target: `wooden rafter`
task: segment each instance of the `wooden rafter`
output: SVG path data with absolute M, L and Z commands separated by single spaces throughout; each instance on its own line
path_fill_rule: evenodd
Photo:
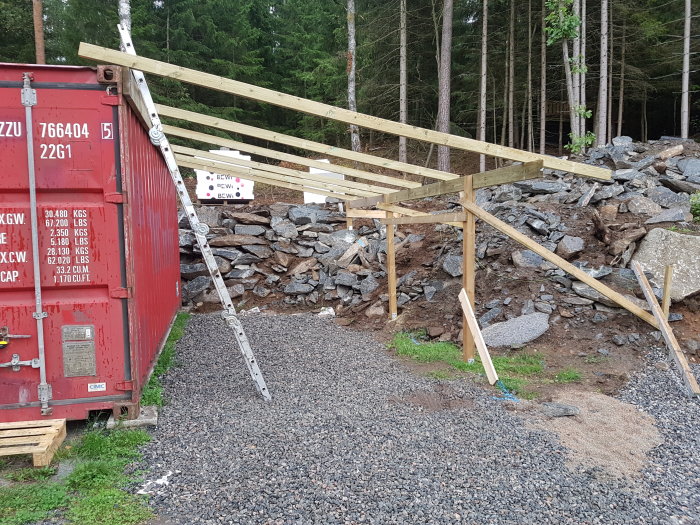
M 454 174 L 371 155 L 308 140 L 211 116 L 163 105 L 156 105 L 160 115 L 199 124 L 256 138 L 347 160 L 358 162 L 400 172 L 408 173 L 438 180 L 450 180 L 459 177 Z
M 542 160 L 546 168 L 565 171 L 592 178 L 607 180 L 611 178 L 609 170 L 602 168 L 480 141 L 396 122 L 360 113 L 222 77 L 143 57 L 130 55 L 126 53 L 95 45 L 81 42 L 78 53 L 82 58 L 129 67 L 162 77 L 172 78 L 188 83 L 255 100 L 325 118 L 387 133 L 467 151 L 524 162 L 536 160 Z

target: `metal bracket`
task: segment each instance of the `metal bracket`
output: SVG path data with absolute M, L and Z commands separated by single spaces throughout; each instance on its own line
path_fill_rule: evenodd
M 29 360 L 21 361 L 19 354 L 13 354 L 11 360 L 5 363 L 0 363 L 0 368 L 9 368 L 11 367 L 13 371 L 18 372 L 22 366 L 29 366 L 33 368 L 40 368 L 40 361 L 36 358 Z
M 23 75 L 23 87 L 21 91 L 21 102 L 23 106 L 27 107 L 31 107 L 37 105 L 37 97 L 36 90 L 31 88 L 31 84 L 32 77 L 31 73 L 24 72 Z
M 48 317 L 48 314 L 49 313 L 41 311 L 43 312 L 36 312 L 32 313 L 32 317 L 37 320 L 43 319 Z

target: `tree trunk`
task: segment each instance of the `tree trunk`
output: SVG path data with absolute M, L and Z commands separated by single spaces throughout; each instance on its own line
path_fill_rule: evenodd
M 586 42 L 587 20 L 587 4 L 586 0 L 581 0 L 581 27 L 580 32 L 581 36 L 580 63 L 580 74 L 579 81 L 580 85 L 579 89 L 580 93 L 580 106 L 585 110 L 587 106 L 586 87 L 586 71 L 587 67 L 586 58 Z M 585 136 L 586 132 L 586 117 L 582 116 L 580 119 L 580 127 L 579 136 Z
M 481 52 L 480 90 L 479 105 L 478 140 L 482 141 L 486 141 L 486 126 L 487 66 L 487 48 L 488 26 L 488 0 L 482 0 L 483 4 L 482 15 L 482 29 Z M 486 171 L 486 159 L 483 153 L 480 157 L 480 172 Z
M 509 52 L 508 69 L 509 73 L 508 78 L 508 147 L 514 147 L 515 136 L 514 123 L 515 119 L 514 110 L 514 80 L 515 70 L 514 49 L 515 27 L 515 0 L 510 0 L 510 15 L 509 38 Z
M 623 23 L 623 28 L 621 50 L 620 80 L 618 102 L 617 125 L 617 136 L 622 136 L 623 115 L 625 87 L 626 49 L 625 51 L 626 43 L 626 27 Z
M 126 28 L 130 33 L 131 29 L 131 11 L 130 0 L 118 0 L 118 12 L 119 22 L 121 26 Z
M 596 145 L 600 146 L 604 145 L 607 137 L 607 123 L 608 69 L 608 0 L 601 0 L 601 20 L 600 33 L 601 37 L 600 66 L 599 92 L 597 108 L 598 126 L 598 133 L 596 137 Z
M 526 134 L 527 145 L 526 149 L 532 152 L 534 148 L 533 101 L 532 78 L 532 41 L 533 37 L 532 16 L 532 1 L 528 0 L 528 53 L 527 76 L 527 136 Z
M 691 16 L 691 0 L 685 0 L 683 58 L 682 84 L 681 91 L 682 95 L 681 100 L 681 138 L 688 138 L 689 130 L 689 91 L 690 61 Z
M 641 138 L 642 142 L 647 142 L 648 138 L 648 131 L 647 127 L 648 123 L 647 118 L 647 90 L 645 85 L 643 93 L 642 105 L 641 118 Z
M 542 0 L 541 35 L 540 80 L 540 112 L 539 149 L 539 154 L 545 154 L 546 142 L 546 88 L 547 48 L 546 23 L 545 19 L 546 15 L 546 0 Z
M 506 142 L 508 119 L 508 115 L 507 102 L 508 104 L 509 67 L 508 62 L 509 46 L 506 42 L 505 53 L 506 54 L 504 63 L 505 67 L 504 74 L 502 107 L 502 121 L 500 145 L 505 146 Z M 503 165 L 502 158 L 496 157 L 498 166 Z
M 400 0 L 400 77 L 399 82 L 400 90 L 399 101 L 400 105 L 399 112 L 399 119 L 401 123 L 407 123 L 407 35 L 406 12 L 406 0 Z M 406 137 L 399 137 L 399 162 L 407 162 L 407 141 Z
M 608 15 L 608 25 L 609 29 L 608 36 L 609 49 L 608 56 L 608 86 L 607 109 L 607 130 L 606 143 L 611 143 L 612 137 L 613 122 L 612 118 L 613 112 L 613 84 L 614 32 L 614 27 L 612 15 L 613 11 L 611 4 Z
M 45 53 L 44 33 L 43 24 L 43 4 L 42 0 L 33 0 L 33 20 L 34 28 L 35 46 L 36 64 L 46 64 Z
M 579 126 L 578 113 L 576 109 L 576 101 L 574 90 L 574 83 L 569 56 L 568 43 L 565 38 L 562 42 L 562 46 L 564 67 L 567 93 L 569 103 L 570 123 L 570 127 L 572 135 L 576 135 Z
M 572 55 L 571 59 L 572 65 L 572 82 L 574 105 L 574 109 L 578 117 L 575 121 L 572 127 L 572 132 L 575 138 L 581 136 L 581 119 L 579 109 L 581 102 L 581 83 L 580 67 L 581 45 L 581 29 L 579 25 L 576 36 L 572 39 Z M 581 11 L 581 0 L 573 0 L 572 12 L 580 21 Z
M 437 130 L 448 134 L 450 130 L 451 60 L 452 30 L 453 0 L 444 0 L 443 9 L 442 32 L 440 58 L 439 81 L 439 94 L 438 107 Z M 444 171 L 450 171 L 450 149 L 446 146 L 438 146 L 438 169 Z
M 348 0 L 347 7 L 348 46 L 347 61 L 348 95 L 348 108 L 352 111 L 357 111 L 356 96 L 356 52 L 355 29 L 355 0 Z M 352 150 L 358 153 L 361 149 L 359 131 L 358 127 L 354 125 L 350 125 L 351 142 Z

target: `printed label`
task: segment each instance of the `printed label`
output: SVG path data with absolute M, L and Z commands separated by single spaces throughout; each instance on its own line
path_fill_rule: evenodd
M 102 392 L 107 390 L 106 384 L 107 383 L 104 382 L 100 383 L 90 383 L 87 385 L 89 393 L 94 392 Z
M 96 364 L 95 345 L 93 341 L 74 341 L 72 342 L 66 342 L 62 343 L 64 372 L 64 377 L 96 376 Z

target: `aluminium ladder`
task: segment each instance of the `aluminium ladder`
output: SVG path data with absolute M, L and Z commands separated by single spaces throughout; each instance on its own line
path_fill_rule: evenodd
M 162 130 L 162 125 L 144 75 L 140 70 L 131 69 L 131 73 L 148 112 L 152 127 L 149 131 L 149 137 L 152 143 L 160 148 L 161 153 L 166 163 L 181 203 L 200 247 L 203 257 L 216 289 L 223 307 L 222 317 L 226 323 L 233 330 L 242 355 L 257 389 L 267 402 L 271 397 L 248 340 L 237 314 L 228 290 L 225 285 L 206 237 L 209 230 L 207 225 L 199 221 L 196 211 L 187 191 L 169 142 Z M 135 51 L 129 30 L 118 24 L 122 50 L 128 54 L 136 56 Z

